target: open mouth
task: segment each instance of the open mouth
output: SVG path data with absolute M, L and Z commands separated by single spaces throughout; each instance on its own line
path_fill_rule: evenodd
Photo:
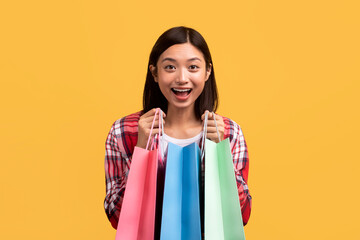
M 179 96 L 184 97 L 188 95 L 189 95 L 192 90 L 191 88 L 184 89 L 172 88 L 171 89 L 174 93 L 175 95 Z

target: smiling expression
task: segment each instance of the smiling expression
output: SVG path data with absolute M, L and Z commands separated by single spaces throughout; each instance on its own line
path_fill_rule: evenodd
M 150 69 L 153 75 L 154 79 L 159 85 L 160 90 L 168 101 L 168 107 L 173 107 L 182 108 L 193 107 L 196 100 L 202 92 L 205 84 L 209 77 L 211 72 L 211 67 L 206 70 L 206 64 L 202 52 L 189 43 L 185 43 L 181 44 L 175 44 L 170 47 L 160 55 L 157 64 L 157 72 L 152 64 L 150 65 Z

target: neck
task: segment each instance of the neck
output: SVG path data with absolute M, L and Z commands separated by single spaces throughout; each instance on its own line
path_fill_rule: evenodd
M 168 127 L 175 128 L 181 128 L 181 129 L 189 127 L 194 125 L 198 125 L 201 121 L 196 118 L 194 105 L 190 106 L 192 107 L 184 108 L 175 108 L 172 106 L 168 106 L 167 114 L 166 119 L 166 124 Z

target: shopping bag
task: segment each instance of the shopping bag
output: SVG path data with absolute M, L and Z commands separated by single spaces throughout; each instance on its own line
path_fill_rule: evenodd
M 116 234 L 116 240 L 154 240 L 155 211 L 156 197 L 156 182 L 158 162 L 158 148 L 150 150 L 148 150 L 151 135 L 156 117 L 160 109 L 157 109 L 155 114 L 146 148 L 135 147 L 132 157 L 131 165 L 126 186 Z M 152 149 L 154 146 L 154 141 L 151 147 Z
M 245 238 L 240 204 L 237 187 L 229 138 L 220 141 L 219 133 L 216 124 L 219 140 L 219 144 L 205 138 L 205 149 L 204 153 L 205 169 L 205 235 L 205 240 L 244 240 Z M 207 122 L 207 114 L 205 114 L 205 122 Z M 206 124 L 204 131 L 206 135 Z
M 168 145 L 166 165 L 165 180 L 162 215 L 161 230 L 161 240 L 201 240 L 200 203 L 199 197 L 200 187 L 200 151 L 199 147 L 195 142 L 184 147 L 169 142 Z

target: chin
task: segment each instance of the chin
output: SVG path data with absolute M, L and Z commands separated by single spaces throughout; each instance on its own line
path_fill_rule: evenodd
M 172 103 L 168 102 L 168 106 L 170 103 L 173 107 L 177 108 L 186 109 L 184 108 L 194 107 L 195 105 L 195 100 L 194 102 L 188 103 L 189 102 L 183 103 Z

